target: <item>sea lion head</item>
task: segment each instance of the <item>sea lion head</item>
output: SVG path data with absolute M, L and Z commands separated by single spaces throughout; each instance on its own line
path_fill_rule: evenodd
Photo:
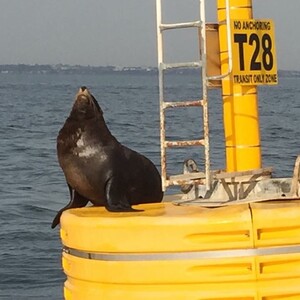
M 86 119 L 103 116 L 103 112 L 98 103 L 94 97 L 85 86 L 82 86 L 76 95 L 72 110 L 70 116 L 79 119 Z

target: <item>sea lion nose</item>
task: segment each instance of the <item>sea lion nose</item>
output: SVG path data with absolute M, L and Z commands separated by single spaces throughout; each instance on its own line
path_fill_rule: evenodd
M 86 86 L 81 86 L 83 87 L 80 87 L 78 92 L 77 95 L 77 96 L 82 95 L 88 96 L 89 95 L 89 91 Z

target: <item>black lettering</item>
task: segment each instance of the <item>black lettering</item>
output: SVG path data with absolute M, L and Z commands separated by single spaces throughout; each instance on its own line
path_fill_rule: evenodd
M 262 38 L 262 44 L 263 52 L 262 59 L 263 65 L 265 70 L 270 71 L 273 67 L 273 55 L 271 50 L 272 48 L 272 40 L 269 34 L 264 34 Z
M 244 49 L 243 44 L 247 42 L 247 35 L 245 34 L 234 34 L 234 42 L 237 43 L 238 43 L 239 49 L 239 58 L 240 70 L 243 71 L 245 70 L 244 55 Z
M 249 28 L 249 22 L 247 21 L 243 21 L 243 30 L 248 30 Z
M 256 74 L 258 75 L 254 75 L 254 83 L 264 83 L 264 74 Z
M 250 36 L 249 43 L 250 45 L 254 45 L 252 44 L 255 43 L 255 47 L 254 52 L 252 56 L 250 67 L 250 70 L 261 70 L 261 62 L 258 62 L 257 59 L 259 54 L 260 46 L 260 41 L 258 35 L 254 33 L 253 32 Z
M 234 83 L 243 84 L 251 84 L 252 82 L 252 75 L 235 75 L 233 76 L 234 80 Z
M 277 83 L 277 74 L 267 74 L 266 77 L 266 83 Z
M 241 22 L 239 21 L 234 21 L 234 29 L 241 29 Z

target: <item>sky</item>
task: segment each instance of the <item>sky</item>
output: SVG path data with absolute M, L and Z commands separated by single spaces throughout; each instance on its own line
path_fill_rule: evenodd
M 9 0 L 0 0 L 1 7 L 0 14 L 0 38 L 1 42 L 0 59 L 0 64 L 60 64 L 105 66 L 109 65 L 120 66 L 157 66 L 155 0 Z M 300 28 L 298 24 L 298 19 L 300 8 L 300 0 L 252 0 L 254 18 L 270 18 L 274 20 L 275 24 L 278 69 L 286 70 L 300 70 Z M 198 59 L 197 37 L 194 31 L 185 29 L 178 32 L 166 33 L 166 61 L 193 61 Z M 164 22 L 182 22 L 198 19 L 198 0 L 164 0 Z M 206 0 L 207 21 L 216 23 L 216 0 Z

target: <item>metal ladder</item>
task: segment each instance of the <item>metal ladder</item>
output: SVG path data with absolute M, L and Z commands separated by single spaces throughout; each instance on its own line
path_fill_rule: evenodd
M 206 70 L 206 33 L 205 10 L 204 0 L 199 0 L 199 8 L 200 20 L 191 22 L 168 24 L 164 24 L 162 18 L 162 0 L 156 0 L 157 34 L 158 67 L 159 75 L 159 91 L 160 113 L 160 131 L 161 153 L 161 171 L 163 190 L 165 191 L 168 186 L 176 185 L 197 184 L 206 184 L 206 190 L 210 190 L 211 181 L 210 162 L 209 139 L 208 108 L 207 94 L 208 86 L 208 80 Z M 166 140 L 166 124 L 165 111 L 170 108 L 189 107 L 193 106 L 202 106 L 203 110 L 203 129 L 204 135 L 203 139 L 172 141 Z M 188 28 L 195 28 L 195 27 L 200 29 L 200 61 L 181 63 L 164 63 L 164 47 L 163 34 L 166 30 Z M 164 92 L 164 71 L 173 68 L 196 68 L 195 67 L 202 68 L 202 99 L 181 101 L 165 101 Z M 166 152 L 167 148 L 176 147 L 189 147 L 191 146 L 204 146 L 205 166 L 205 172 L 199 172 L 169 176 L 167 174 L 167 165 Z

